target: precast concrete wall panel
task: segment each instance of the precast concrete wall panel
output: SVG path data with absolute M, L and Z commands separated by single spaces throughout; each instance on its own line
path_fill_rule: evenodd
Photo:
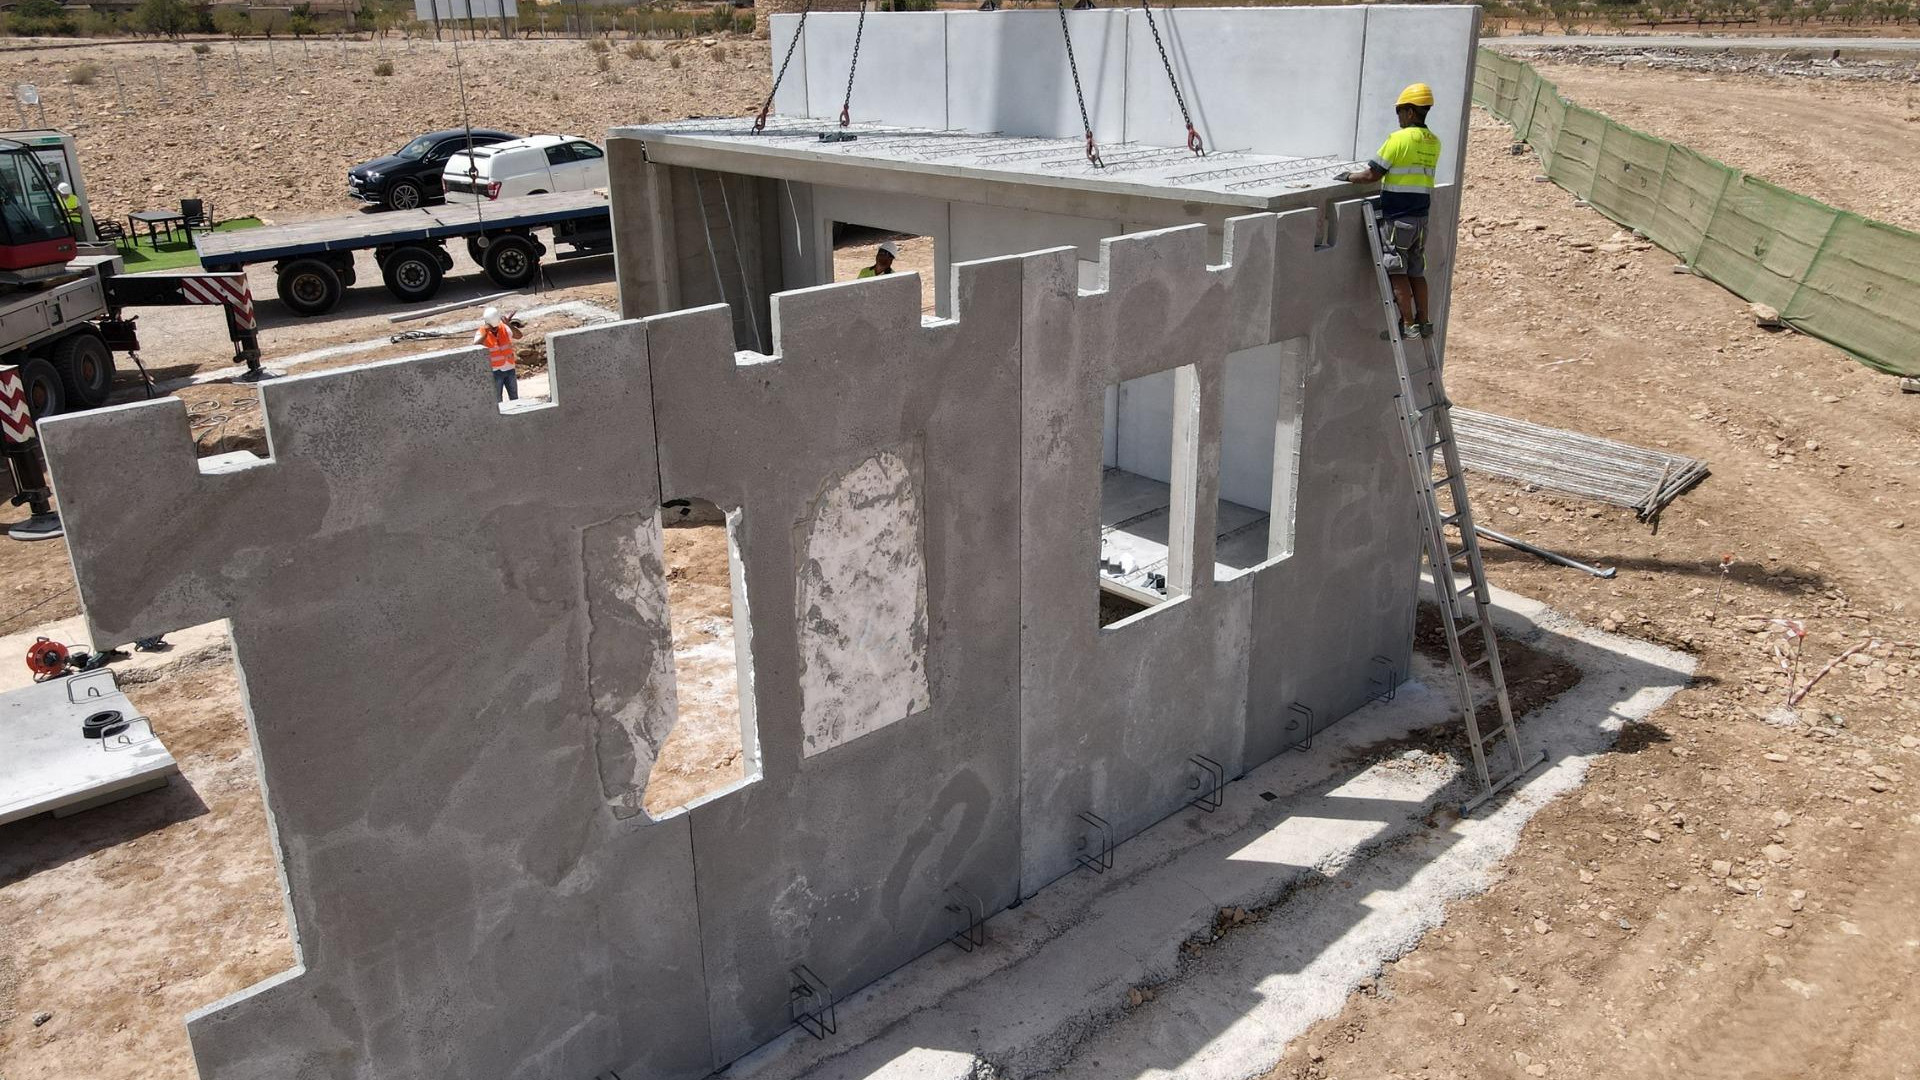
M 707 498 L 741 514 L 742 557 L 753 625 L 755 694 L 764 778 L 692 811 L 700 912 L 717 1065 L 786 1030 L 790 968 L 803 963 L 838 991 L 855 989 L 942 942 L 959 927 L 946 906 L 957 883 L 996 910 L 1013 900 L 1018 871 L 1019 611 L 1021 260 L 958 266 L 958 322 L 922 323 L 915 280 L 902 274 L 781 294 L 774 303 L 778 356 L 735 359 L 720 308 L 663 316 L 647 322 L 650 343 L 675 361 L 655 368 L 659 418 L 663 490 Z M 803 625 L 818 613 L 796 609 L 796 582 L 809 574 L 806 546 L 821 495 L 880 454 L 909 463 L 925 584 L 924 625 L 907 632 L 924 640 L 926 705 L 820 752 L 807 753 L 801 648 Z M 868 678 L 859 668 L 805 677 Z
M 807 39 L 814 31 L 799 35 L 799 42 L 794 40 L 802 25 L 798 16 L 774 16 L 768 18 L 770 55 L 775 74 L 780 76 L 780 83 L 774 88 L 773 113 L 780 116 L 801 117 L 813 116 L 808 85 Z M 815 26 L 829 21 L 823 18 Z
M 1436 177 L 1439 184 L 1459 184 L 1462 174 L 1471 102 L 1474 57 L 1479 23 L 1479 7 L 1454 6 L 1383 6 L 1365 6 L 1366 38 L 1353 157 L 1363 160 L 1373 154 L 1396 127 L 1394 103 L 1404 86 L 1419 81 L 1431 85 L 1436 101 L 1428 117 L 1428 128 L 1442 139 L 1442 153 Z
M 947 32 L 945 64 L 948 75 L 948 127 L 956 130 L 1078 139 L 1084 132 L 1073 75 L 1068 66 L 1058 12 L 1004 10 L 995 12 L 952 12 L 943 16 Z M 1103 143 L 1125 140 L 1128 12 L 1116 10 L 1071 11 L 1067 20 L 1086 108 L 1096 139 Z
M 938 129 L 949 127 L 945 13 L 877 12 L 868 12 L 864 18 L 814 18 L 807 29 L 806 100 L 812 116 L 836 123 L 847 96 L 850 67 L 853 79 L 850 113 L 852 119 Z M 852 64 L 856 32 L 860 34 L 858 64 Z M 799 73 L 790 69 L 789 79 Z
M 208 1080 L 481 1076 L 534 1080 L 618 1070 L 665 1077 L 698 1075 L 710 1062 L 688 821 L 616 817 L 606 796 L 596 745 L 606 734 L 595 692 L 642 700 L 656 691 L 642 640 L 627 664 L 597 669 L 588 652 L 596 631 L 584 600 L 608 574 L 637 589 L 665 590 L 658 567 L 589 558 L 585 536 L 598 525 L 659 507 L 647 353 L 638 323 L 552 335 L 553 401 L 500 410 L 480 349 L 272 381 L 261 387 L 272 458 L 247 465 L 231 458 L 205 473 L 196 461 L 183 404 L 172 398 L 49 420 L 42 428 L 94 641 L 118 643 L 220 618 L 230 619 L 270 821 L 287 885 L 297 968 L 197 1013 L 187 1025 L 200 1075 Z
M 1277 250 L 1284 275 L 1276 280 L 1272 333 L 1280 340 L 1303 341 L 1306 364 L 1293 554 L 1249 574 L 1253 592 L 1245 759 L 1251 766 L 1308 737 L 1407 677 L 1410 650 L 1420 545 L 1406 451 L 1395 414 L 1396 372 L 1380 338 L 1385 329 L 1358 203 L 1339 206 L 1330 248 L 1314 248 L 1310 213 L 1281 215 Z M 1290 712 L 1297 702 L 1312 713 Z
M 552 335 L 553 400 L 496 406 L 482 351 L 472 349 L 276 381 L 262 387 L 272 457 L 195 460 L 183 406 L 173 399 L 51 419 L 41 427 L 94 640 L 101 646 L 229 618 L 275 839 L 283 864 L 298 966 L 189 1019 L 200 1074 L 220 1080 L 701 1076 L 787 1030 L 796 967 L 845 995 L 948 940 L 958 887 L 992 913 L 1089 863 L 1194 798 L 1208 759 L 1233 778 L 1393 687 L 1409 671 L 1419 540 L 1382 311 L 1358 205 L 1231 218 L 1232 204 L 1032 199 L 982 184 L 977 201 L 918 163 L 871 166 L 872 190 L 844 186 L 844 163 L 730 175 L 651 161 L 616 145 L 615 200 L 624 307 L 653 317 Z M 1400 85 L 1432 82 L 1452 173 L 1463 142 L 1472 8 L 1235 11 L 1255 32 L 1238 41 L 1226 12 L 1164 15 L 1169 50 L 1227 133 L 1273 114 L 1274 137 L 1346 140 L 1289 152 L 1366 155 L 1387 131 Z M 1081 135 L 1054 11 L 871 16 L 854 110 L 941 106 L 949 130 Z M 744 778 L 657 819 L 642 809 L 653 755 L 679 715 L 657 519 L 663 499 L 709 499 L 729 512 Z M 1102 466 L 1114 461 L 1167 480 L 1167 601 L 1099 626 Z M 1166 122 L 1165 77 L 1139 11 L 1087 11 L 1068 17 L 1089 109 L 1103 144 Z M 933 236 L 943 318 L 924 318 L 911 274 L 829 284 L 834 220 Z M 780 92 L 781 110 L 837 116 L 852 13 L 814 17 Z M 1223 473 L 1233 499 L 1276 502 L 1267 561 L 1214 580 Z M 732 217 L 752 309 L 688 306 L 719 298 L 704 226 L 717 210 Z M 1436 321 L 1445 323 L 1458 187 L 1437 191 L 1428 248 Z M 1328 101 L 1290 107 L 1299 70 L 1336 71 Z M 1157 206 L 1201 223 L 1109 239 Z M 798 20 L 772 20 L 776 63 Z M 1140 378 L 1150 387 L 1123 407 L 1113 387 Z
M 1022 889 L 1029 894 L 1079 865 L 1079 858 L 1131 836 L 1192 799 L 1190 756 L 1199 754 L 1220 762 L 1231 776 L 1241 770 L 1251 589 L 1212 582 L 1221 375 L 1234 335 L 1229 326 L 1234 289 L 1272 290 L 1270 262 L 1259 279 L 1206 268 L 1206 228 L 1198 225 L 1106 241 L 1102 292 L 1080 294 L 1076 255 L 1067 249 L 1027 257 L 1029 282 L 1023 346 L 1022 609 Z M 1193 493 L 1187 507 L 1176 490 L 1169 541 L 1173 559 L 1197 567 L 1188 583 L 1170 568 L 1170 587 L 1185 594 L 1108 628 L 1097 625 L 1102 416 L 1106 387 L 1177 366 L 1191 366 L 1178 394 L 1188 417 L 1178 427 Z M 1110 836 L 1080 817 L 1084 812 L 1108 822 Z
M 1360 75 L 1368 13 L 1363 8 L 1184 9 L 1156 10 L 1154 20 L 1194 123 L 1209 148 L 1302 156 L 1349 156 L 1360 102 Z M 1129 9 L 1126 90 L 1127 139 L 1162 146 L 1184 146 L 1188 135 L 1148 18 Z

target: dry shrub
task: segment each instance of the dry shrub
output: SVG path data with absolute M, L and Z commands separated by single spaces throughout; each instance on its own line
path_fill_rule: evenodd
M 587 48 L 592 52 L 596 54 L 604 54 L 610 52 L 610 45 L 605 39 L 599 38 L 595 38 L 588 41 Z
M 724 63 L 728 61 L 730 55 L 729 51 L 725 45 L 717 45 L 709 51 L 713 60 L 719 63 Z
M 90 85 L 97 79 L 100 69 L 98 65 L 90 62 L 81 62 L 70 68 L 67 74 L 67 81 L 74 85 Z
M 643 41 L 636 40 L 627 45 L 624 51 L 629 58 L 637 60 L 644 60 L 651 61 L 657 59 L 657 51 L 650 45 Z
M 682 65 L 682 58 L 677 52 L 669 56 L 668 63 L 670 68 L 676 70 L 680 69 Z
M 191 51 L 197 55 L 204 55 L 209 54 L 212 50 L 211 45 L 202 42 L 192 44 Z
M 595 55 L 594 62 L 595 70 L 599 72 L 605 72 L 609 70 L 611 65 L 610 57 L 604 53 L 599 53 Z
M 372 69 L 374 75 L 382 77 L 392 76 L 395 72 L 395 67 L 392 61 L 383 59 L 376 62 Z

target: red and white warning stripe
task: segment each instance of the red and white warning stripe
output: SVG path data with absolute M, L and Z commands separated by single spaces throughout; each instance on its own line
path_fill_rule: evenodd
M 33 421 L 30 414 L 23 380 L 16 365 L 0 365 L 0 433 L 8 443 L 22 444 L 32 441 L 35 436 Z
M 182 294 L 190 304 L 221 304 L 232 308 L 236 323 L 243 329 L 251 330 L 256 328 L 252 297 L 243 272 L 184 276 L 180 280 Z

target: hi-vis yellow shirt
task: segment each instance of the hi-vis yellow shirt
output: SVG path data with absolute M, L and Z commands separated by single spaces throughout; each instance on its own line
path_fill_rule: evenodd
M 1382 180 L 1381 215 L 1386 218 L 1426 214 L 1429 210 L 1441 149 L 1440 139 L 1425 127 L 1404 127 L 1390 134 L 1370 163 L 1385 174 Z

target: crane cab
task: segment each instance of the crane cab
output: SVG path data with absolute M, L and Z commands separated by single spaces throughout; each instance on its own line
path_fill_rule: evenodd
M 58 273 L 78 253 L 74 226 L 34 148 L 20 142 L 0 139 L 0 271 L 20 281 Z

